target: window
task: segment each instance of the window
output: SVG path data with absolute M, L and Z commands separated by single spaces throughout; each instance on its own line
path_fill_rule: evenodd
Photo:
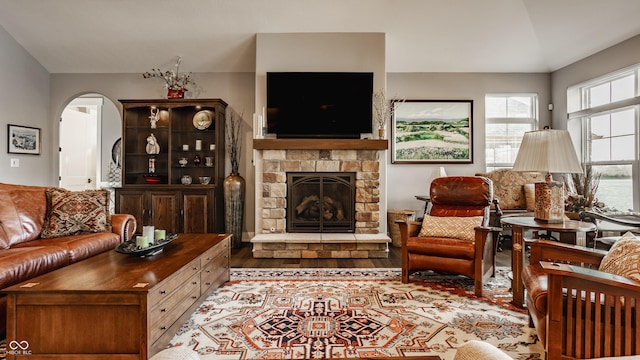
M 499 168 L 509 168 L 513 166 L 524 133 L 536 129 L 538 122 L 538 106 L 537 95 L 533 94 L 490 94 L 485 97 L 486 145 L 486 160 L 487 172 Z
M 639 153 L 640 143 L 639 127 L 640 99 L 639 84 L 640 64 L 572 87 L 567 91 L 568 103 L 570 108 L 568 128 L 581 146 L 584 164 L 591 165 L 595 171 L 601 174 L 601 178 L 596 196 L 611 211 L 638 211 L 640 207 L 640 191 L 637 185 L 640 178 L 638 174 L 640 159 Z

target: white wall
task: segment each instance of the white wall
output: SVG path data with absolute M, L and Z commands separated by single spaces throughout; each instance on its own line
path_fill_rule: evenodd
M 54 171 L 51 158 L 58 155 L 57 149 L 52 153 L 52 124 L 49 114 L 49 73 L 6 32 L 4 28 L 0 27 L 0 108 L 2 112 L 0 121 L 0 182 L 7 183 L 16 183 L 30 185 L 52 185 L 57 183 L 57 167 Z M 41 128 L 41 155 L 7 154 L 7 124 L 18 125 Z M 13 168 L 9 166 L 11 158 L 17 158 L 21 167 Z
M 550 102 L 550 75 L 545 73 L 388 73 L 387 78 L 387 90 L 389 94 L 412 100 L 473 100 L 473 164 L 391 164 L 390 156 L 387 159 L 388 209 L 413 209 L 420 215 L 424 212 L 424 203 L 415 199 L 415 195 L 428 195 L 429 182 L 436 167 L 443 166 L 448 175 L 471 175 L 485 171 L 485 115 L 484 98 L 487 93 L 511 93 L 516 92 L 537 93 L 540 106 L 540 126 L 549 125 L 550 115 L 546 105 Z

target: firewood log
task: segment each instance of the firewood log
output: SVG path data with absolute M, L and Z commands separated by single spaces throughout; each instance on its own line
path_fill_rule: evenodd
M 311 206 L 315 204 L 319 201 L 319 197 L 316 195 L 309 195 L 304 198 L 302 202 L 301 202 L 295 207 L 297 215 L 300 215 L 307 209 Z

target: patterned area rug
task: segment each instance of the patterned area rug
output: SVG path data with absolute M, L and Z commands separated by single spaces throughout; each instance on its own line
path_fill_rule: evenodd
M 528 328 L 528 318 L 524 310 L 517 311 L 509 305 L 507 270 L 501 269 L 498 276 L 483 288 L 487 296 L 477 299 L 473 294 L 473 282 L 460 276 L 447 276 L 430 273 L 416 273 L 409 284 L 400 283 L 400 269 L 232 269 L 231 281 L 222 286 L 204 302 L 170 342 L 170 346 L 185 345 L 197 351 L 203 359 L 262 359 L 351 358 L 394 356 L 438 355 L 445 359 L 452 359 L 458 346 L 471 339 L 481 339 L 497 346 L 515 359 L 544 359 L 543 349 L 532 329 Z

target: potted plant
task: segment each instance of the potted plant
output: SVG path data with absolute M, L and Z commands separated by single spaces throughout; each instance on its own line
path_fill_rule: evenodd
M 579 219 L 582 212 L 596 207 L 600 208 L 604 206 L 603 204 L 598 202 L 596 197 L 596 193 L 600 182 L 601 174 L 593 171 L 592 166 L 588 165 L 585 169 L 584 173 L 571 174 L 565 178 L 565 188 L 567 191 L 567 195 L 565 199 L 565 212 L 568 217 L 572 219 Z
M 178 98 L 183 98 L 186 91 L 188 91 L 187 86 L 189 83 L 194 84 L 191 78 L 191 72 L 181 74 L 179 70 L 181 62 L 181 57 L 178 57 L 175 67 L 175 70 L 168 70 L 163 72 L 159 69 L 154 68 L 149 72 L 142 73 L 144 78 L 158 78 L 162 79 L 166 82 L 167 94 L 167 98 L 171 99 Z

